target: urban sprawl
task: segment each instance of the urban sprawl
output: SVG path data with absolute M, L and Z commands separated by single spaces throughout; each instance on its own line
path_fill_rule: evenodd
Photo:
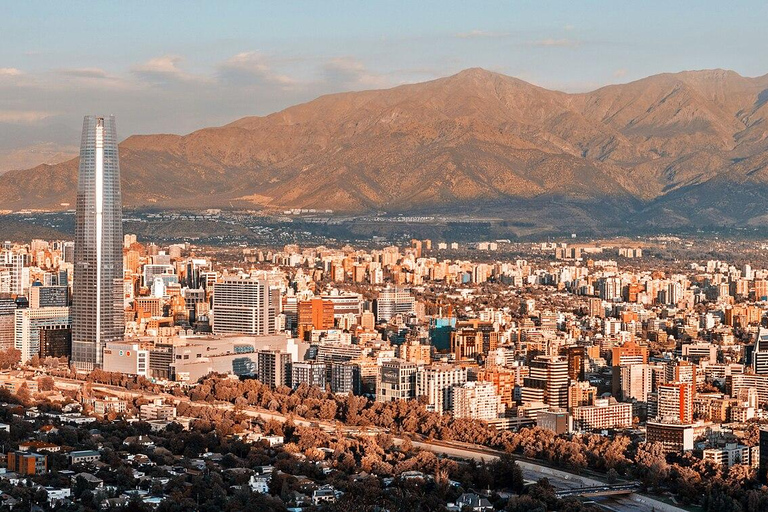
M 414 239 L 407 246 L 354 247 L 347 245 L 215 248 L 182 243 L 161 246 L 123 232 L 114 118 L 85 118 L 74 240 L 5 242 L 0 249 L 0 435 L 5 469 L 0 470 L 0 507 L 15 510 L 440 510 L 461 511 L 724 510 L 767 511 L 768 431 L 760 427 L 768 421 L 768 264 L 756 249 L 733 243 L 730 259 L 680 258 L 689 242 L 679 239 L 520 243 L 493 241 L 474 243 Z M 717 252 L 728 255 L 730 242 L 718 241 Z M 662 256 L 659 246 L 681 249 Z

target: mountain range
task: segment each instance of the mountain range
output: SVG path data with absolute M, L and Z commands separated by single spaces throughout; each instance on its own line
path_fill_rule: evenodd
M 123 199 L 128 207 L 186 208 L 190 207 L 307 208 L 331 209 L 339 213 L 390 212 L 443 212 L 491 214 L 510 220 L 540 219 L 550 227 L 607 223 L 637 225 L 656 228 L 721 225 L 768 226 L 768 75 L 751 79 L 727 70 L 691 71 L 657 75 L 626 84 L 607 86 L 588 93 L 571 94 L 544 89 L 518 79 L 476 68 L 441 79 L 387 89 L 327 95 L 264 117 L 245 117 L 225 126 L 202 129 L 186 135 L 133 135 L 120 144 Z M 0 209 L 61 209 L 75 204 L 78 159 L 0 175 Z

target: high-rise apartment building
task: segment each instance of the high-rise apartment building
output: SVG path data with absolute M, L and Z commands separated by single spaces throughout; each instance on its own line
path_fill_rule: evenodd
M 755 341 L 754 349 L 752 353 L 752 365 L 755 374 L 760 375 L 768 375 L 768 330 L 762 327 L 758 329 Z
M 16 302 L 8 296 L 9 297 L 0 297 L 0 350 L 7 350 L 14 347 L 15 331 L 15 320 Z
M 214 334 L 231 333 L 262 335 L 275 334 L 276 301 L 272 294 L 266 281 L 239 279 L 229 279 L 214 285 L 213 304 L 213 330 Z
M 258 352 L 257 359 L 257 375 L 259 380 L 265 384 L 274 387 L 289 385 L 291 377 L 291 367 L 292 359 L 290 353 L 277 350 L 264 350 Z
M 647 364 L 648 360 L 648 347 L 639 345 L 633 341 L 629 341 L 620 346 L 611 348 L 612 360 L 612 396 L 620 396 L 621 386 L 621 372 L 620 367 L 624 365 L 643 364 Z
M 635 400 L 639 402 L 647 402 L 649 393 L 653 392 L 653 369 L 650 365 L 644 364 L 631 364 L 619 366 L 621 382 L 621 398 L 626 401 Z
M 46 329 L 58 330 L 70 328 L 70 309 L 66 307 L 34 308 L 15 309 L 15 348 L 21 352 L 21 362 L 27 361 L 35 355 L 40 355 L 40 332 Z
M 503 410 L 501 402 L 501 397 L 496 393 L 495 388 L 492 383 L 478 382 L 474 381 L 455 386 L 452 390 L 452 409 L 453 413 L 456 418 L 468 418 L 482 420 L 489 420 L 496 419 Z
M 518 379 L 518 372 L 512 368 L 507 368 L 500 366 L 493 366 L 482 369 L 477 372 L 477 381 L 488 382 L 492 383 L 496 389 L 496 393 L 500 396 L 503 404 L 507 407 L 511 408 L 516 405 L 515 394 L 515 389 Z
M 114 117 L 85 116 L 81 143 L 76 212 L 74 270 L 72 312 L 72 360 L 76 367 L 86 370 L 101 366 L 103 345 L 107 342 L 119 339 L 124 335 L 122 245 L 123 241 L 119 162 L 116 130 Z
M 452 395 L 451 393 L 453 386 L 464 384 L 467 380 L 467 371 L 466 367 L 447 364 L 436 364 L 434 365 L 426 366 L 418 370 L 416 374 L 415 387 L 415 395 L 417 398 L 422 396 L 426 397 L 428 410 L 440 413 L 450 410 L 452 401 Z
M 689 383 L 667 383 L 661 384 L 658 388 L 658 417 L 663 421 L 684 424 L 690 424 L 693 420 L 693 385 Z
M 29 279 L 29 269 L 25 265 L 25 254 L 19 253 L 11 249 L 6 249 L 0 252 L 0 268 L 7 270 L 8 280 L 7 290 L 0 290 L 17 296 L 25 293 Z
M 597 399 L 594 405 L 584 406 L 580 406 L 573 409 L 573 418 L 574 428 L 585 431 L 595 430 L 622 428 L 629 428 L 632 424 L 632 404 L 626 403 L 619 403 L 606 399 Z
M 291 364 L 291 385 L 294 389 L 303 384 L 320 387 L 324 390 L 326 385 L 326 367 L 325 363 L 312 361 L 300 361 Z

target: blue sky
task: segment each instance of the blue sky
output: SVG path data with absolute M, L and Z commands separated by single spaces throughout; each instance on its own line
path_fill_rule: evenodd
M 661 72 L 724 67 L 750 77 L 768 73 L 768 44 L 765 39 L 768 2 L 616 1 L 462 1 L 319 1 L 53 2 L 0 0 L 0 151 L 41 141 L 65 144 L 79 128 L 81 116 L 91 111 L 117 114 L 120 134 L 163 132 L 185 133 L 197 128 L 225 123 L 246 115 L 263 115 L 329 92 L 385 87 L 436 78 L 477 66 L 509 74 L 545 87 L 569 91 L 584 91 Z

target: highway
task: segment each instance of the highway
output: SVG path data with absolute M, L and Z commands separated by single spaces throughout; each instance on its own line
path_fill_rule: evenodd
M 528 481 L 537 481 L 542 478 L 547 478 L 553 487 L 558 491 L 574 491 L 574 494 L 579 494 L 581 488 L 603 488 L 608 487 L 606 482 L 585 476 L 575 474 L 525 460 L 516 457 L 516 461 L 522 470 L 524 479 Z M 590 499 L 598 506 L 612 512 L 689 512 L 684 509 L 667 504 L 644 495 L 633 492 L 629 495 L 605 496 L 597 496 Z M 434 441 L 426 442 L 412 441 L 413 445 L 421 449 L 427 450 L 447 456 L 472 460 L 490 462 L 497 459 L 502 453 L 485 447 L 468 445 L 461 443 L 450 443 Z M 399 439 L 395 443 L 403 441 Z

